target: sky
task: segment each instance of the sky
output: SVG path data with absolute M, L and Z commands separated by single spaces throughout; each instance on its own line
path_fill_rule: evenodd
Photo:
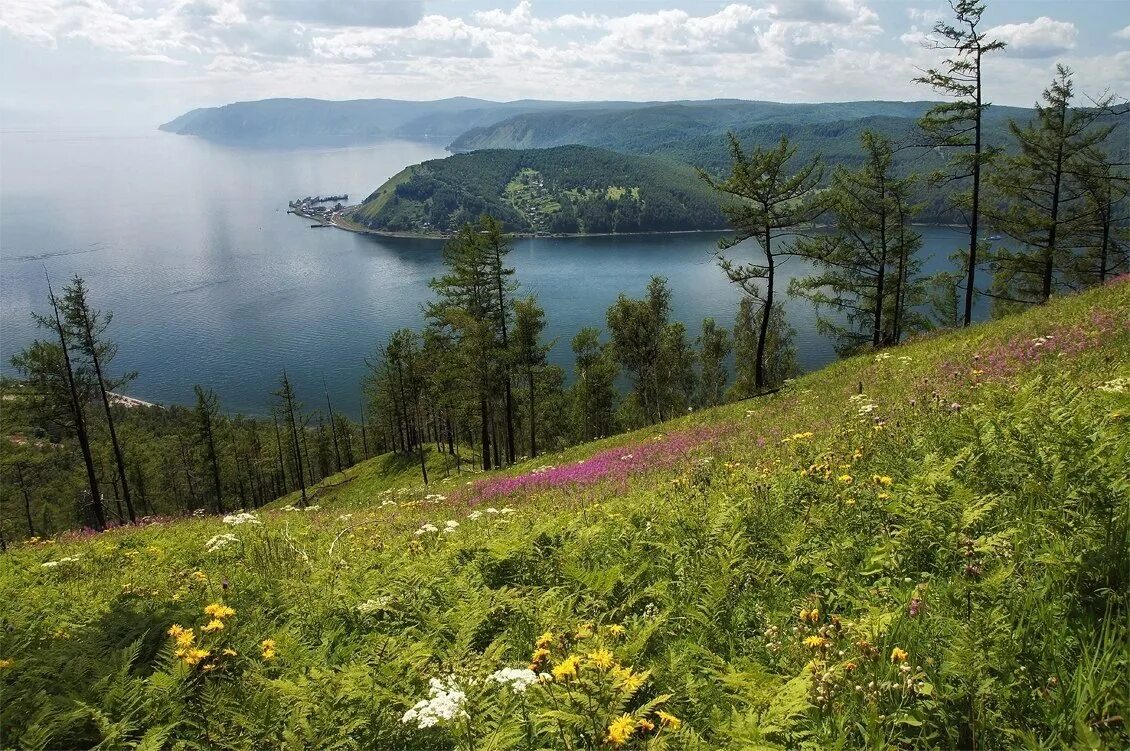
M 151 127 L 192 108 L 274 97 L 435 99 L 461 95 L 490 99 L 635 100 L 734 98 L 796 102 L 937 99 L 912 78 L 941 59 L 924 41 L 936 20 L 950 15 L 946 0 L 749 0 L 742 2 L 703 0 L 179 0 L 0 0 L 0 127 L 78 127 L 128 124 Z M 986 61 L 986 95 L 995 103 L 1030 107 L 1062 61 L 1075 71 L 1077 88 L 1084 95 L 1130 95 L 1130 0 L 988 0 L 982 28 L 1009 46 Z

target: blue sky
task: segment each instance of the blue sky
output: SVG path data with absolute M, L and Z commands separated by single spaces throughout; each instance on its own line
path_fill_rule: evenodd
M 3 126 L 132 123 L 149 127 L 193 107 L 278 96 L 431 99 L 462 94 L 493 99 L 659 99 L 728 97 L 788 101 L 838 101 L 860 99 L 930 99 L 934 95 L 910 82 L 917 70 L 938 63 L 939 56 L 921 43 L 936 19 L 948 15 L 948 3 L 931 0 L 749 0 L 745 2 L 662 0 L 320 0 L 0 0 L 0 116 Z M 1030 105 L 1050 79 L 1057 61 L 1071 65 L 1082 93 L 1130 95 L 1130 0 L 988 0 L 983 27 L 1010 45 L 988 62 L 987 91 L 1000 104 Z

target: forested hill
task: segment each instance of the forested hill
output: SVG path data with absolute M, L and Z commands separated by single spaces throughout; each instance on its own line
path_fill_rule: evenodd
M 932 106 L 932 102 L 854 102 L 811 104 L 736 101 L 705 103 L 682 103 L 625 109 L 578 110 L 562 113 L 525 113 L 485 126 L 469 129 L 450 144 L 453 152 L 492 148 L 544 148 L 567 144 L 581 144 L 631 153 L 665 156 L 712 170 L 725 170 L 730 163 L 725 134 L 734 132 L 747 147 L 774 145 L 784 134 L 797 146 L 799 160 L 821 155 L 830 163 L 854 163 L 862 159 L 859 136 L 867 128 L 888 134 L 896 144 L 915 144 L 918 120 Z M 1003 146 L 1009 139 L 1007 123 L 1010 118 L 1027 122 L 1032 110 L 1009 107 L 990 107 L 986 113 L 987 140 Z M 921 168 L 922 150 L 909 149 L 901 153 L 900 158 Z
M 564 146 L 548 149 L 512 150 L 484 150 L 426 162 L 408 168 L 386 182 L 349 215 L 350 219 L 371 229 L 394 232 L 445 233 L 486 213 L 498 218 L 509 232 L 554 234 L 697 230 L 723 228 L 725 224 L 716 195 L 699 180 L 693 168 L 656 158 L 626 154 L 584 146 Z

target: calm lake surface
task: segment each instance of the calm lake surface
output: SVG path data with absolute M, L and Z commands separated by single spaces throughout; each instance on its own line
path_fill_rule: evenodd
M 101 133 L 56 131 L 0 133 L 0 368 L 10 375 L 9 357 L 38 335 L 29 313 L 46 309 L 45 270 L 59 290 L 75 272 L 86 279 L 96 306 L 115 312 L 112 334 L 121 349 L 114 369 L 140 372 L 127 393 L 153 402 L 191 404 L 196 382 L 215 389 L 226 411 L 263 414 L 284 366 L 309 407 L 321 405 L 323 376 L 338 408 L 356 413 L 365 360 L 396 327 L 421 327 L 429 280 L 441 273 L 441 242 L 357 235 L 334 229 L 310 229 L 308 221 L 286 214 L 287 200 L 306 195 L 347 193 L 355 203 L 408 164 L 446 155 L 441 146 L 400 141 L 346 149 L 281 151 L 237 149 L 161 132 Z M 510 257 L 523 293 L 537 295 L 547 314 L 554 363 L 571 369 L 570 338 L 583 326 L 603 327 L 605 311 L 620 292 L 641 297 L 652 274 L 669 277 L 675 315 L 696 335 L 705 315 L 731 327 L 740 297 L 710 259 L 720 233 L 649 236 L 518 240 Z M 785 300 L 804 369 L 816 368 L 834 358 L 830 342 L 816 333 L 811 307 L 802 301 Z M 964 238 L 951 228 L 923 228 L 929 271 L 941 267 Z M 806 269 L 796 260 L 785 263 L 785 275 L 803 275 Z M 738 255 L 752 258 L 755 246 Z

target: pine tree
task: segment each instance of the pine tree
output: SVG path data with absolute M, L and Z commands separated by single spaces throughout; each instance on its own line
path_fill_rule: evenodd
M 747 156 L 734 134 L 730 134 L 731 174 L 724 180 L 716 180 L 704 171 L 699 169 L 700 176 L 706 183 L 735 200 L 722 207 L 737 235 L 719 242 L 718 262 L 730 281 L 738 285 L 746 295 L 760 302 L 762 310 L 754 360 L 755 388 L 760 391 L 770 384 L 767 371 L 767 347 L 775 303 L 776 267 L 780 257 L 794 252 L 789 243 L 775 244 L 780 235 L 815 219 L 823 209 L 811 198 L 823 175 L 819 159 L 814 159 L 790 173 L 788 167 L 797 150 L 784 136 L 773 150 L 758 147 Z M 750 238 L 755 238 L 761 247 L 764 263 L 738 263 L 723 254 L 727 250 Z
M 951 153 L 948 168 L 935 174 L 933 180 L 936 184 L 967 180 L 971 185 L 970 194 L 958 196 L 956 202 L 968 210 L 969 243 L 965 258 L 965 289 L 963 325 L 970 326 L 976 289 L 975 278 L 980 244 L 981 184 L 983 167 L 993 155 L 983 140 L 983 119 L 989 103 L 984 101 L 982 74 L 982 56 L 1004 49 L 1006 43 L 989 39 L 978 29 L 985 6 L 978 0 L 949 0 L 956 20 L 953 24 L 940 20 L 933 28 L 932 49 L 948 51 L 949 55 L 940 69 L 929 69 L 925 75 L 913 79 L 954 100 L 934 105 L 919 122 L 929 148 Z

